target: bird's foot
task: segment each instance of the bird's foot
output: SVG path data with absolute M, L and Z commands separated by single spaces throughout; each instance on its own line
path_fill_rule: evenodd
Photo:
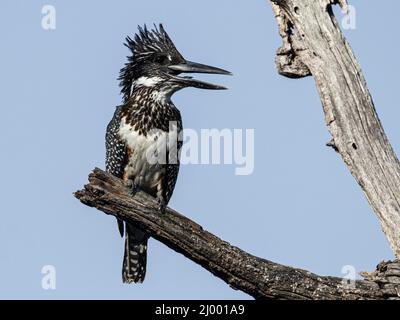
M 158 201 L 158 208 L 161 214 L 165 214 L 166 209 L 167 205 L 165 201 L 166 200 L 161 199 L 159 200 Z
M 129 192 L 130 195 L 133 196 L 138 192 L 139 188 L 138 184 L 136 184 L 133 180 L 129 179 L 130 180 L 125 180 L 124 183 Z

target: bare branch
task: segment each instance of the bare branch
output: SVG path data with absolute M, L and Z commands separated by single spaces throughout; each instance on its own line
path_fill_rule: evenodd
M 388 140 L 380 122 L 361 70 L 348 43 L 342 33 L 331 8 L 332 3 L 339 3 L 343 9 L 347 9 L 347 0 L 271 0 L 283 42 L 283 46 L 277 51 L 277 67 L 280 74 L 291 77 L 309 75 L 303 70 L 309 70 L 315 79 L 325 113 L 325 120 L 333 138 L 329 145 L 339 152 L 350 171 L 363 190 L 371 206 L 380 220 L 382 228 L 396 257 L 400 259 L 400 164 Z
M 307 271 L 278 264 L 252 255 L 220 239 L 214 235 L 206 231 L 198 224 L 171 209 L 167 209 L 164 215 L 160 214 L 156 200 L 144 193 L 140 192 L 133 196 L 128 191 L 121 180 L 96 168 L 89 178 L 90 183 L 74 195 L 83 203 L 124 220 L 134 223 L 147 232 L 153 237 L 178 252 L 182 254 L 223 280 L 233 288 L 244 291 L 255 298 L 292 299 L 387 299 L 397 297 L 396 282 L 400 280 L 400 273 L 390 273 L 391 281 L 387 278 L 385 272 L 370 274 L 371 281 L 356 281 L 353 286 L 347 286 L 343 279 L 332 277 L 322 277 Z M 391 270 L 400 270 L 400 265 L 396 263 L 389 263 Z M 378 282 L 387 284 L 384 291 L 379 287 Z

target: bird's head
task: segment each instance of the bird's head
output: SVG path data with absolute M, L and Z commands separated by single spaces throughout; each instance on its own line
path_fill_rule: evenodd
M 217 90 L 226 89 L 225 87 L 197 80 L 187 76 L 178 76 L 183 73 L 202 73 L 231 75 L 231 73 L 225 70 L 189 61 L 184 58 L 179 52 L 166 32 L 161 23 L 157 29 L 156 25 L 153 30 L 148 30 L 146 26 L 143 28 L 139 27 L 139 32 L 135 35 L 134 40 L 127 36 L 125 45 L 131 50 L 132 54 L 128 57 L 128 61 L 121 70 L 119 79 L 122 93 L 126 102 L 135 90 L 141 87 L 156 87 L 170 94 L 180 89 L 187 87 L 196 87 L 196 88 Z

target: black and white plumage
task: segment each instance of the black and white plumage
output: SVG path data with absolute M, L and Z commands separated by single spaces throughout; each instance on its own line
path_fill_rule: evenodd
M 106 137 L 106 167 L 107 171 L 127 182 L 133 189 L 139 188 L 158 199 L 162 214 L 172 195 L 179 171 L 179 151 L 182 144 L 173 133 L 182 133 L 182 121 L 180 113 L 171 100 L 171 96 L 177 91 L 186 87 L 195 87 L 205 89 L 225 89 L 224 87 L 196 80 L 190 77 L 179 77 L 180 72 L 188 72 L 230 74 L 228 71 L 187 61 L 178 51 L 161 24 L 150 31 L 146 28 L 139 27 L 139 31 L 133 40 L 128 37 L 126 45 L 131 51 L 128 61 L 120 73 L 120 84 L 122 88 L 123 104 L 116 108 L 114 115 L 107 128 Z M 118 221 L 119 229 L 122 236 L 125 230 L 125 251 L 123 265 L 123 283 L 143 282 L 146 273 L 147 247 L 148 235 L 133 225 L 125 223 L 125 229 L 122 221 Z

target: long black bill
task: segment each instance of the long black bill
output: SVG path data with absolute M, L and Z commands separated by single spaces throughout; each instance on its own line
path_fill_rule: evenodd
M 180 72 L 185 73 L 200 73 L 213 74 L 232 75 L 232 73 L 223 69 L 218 68 L 206 65 L 193 62 L 189 61 L 186 61 L 186 62 L 182 64 L 174 65 L 169 66 L 169 69 Z
M 213 74 L 232 75 L 232 73 L 226 70 L 214 67 L 193 62 L 187 60 L 185 63 L 174 65 L 169 66 L 168 68 L 179 73 L 196 73 Z M 177 81 L 179 81 L 187 86 L 195 87 L 202 89 L 219 90 L 223 90 L 227 89 L 226 87 L 209 83 L 194 79 L 190 77 L 184 77 L 172 76 Z

